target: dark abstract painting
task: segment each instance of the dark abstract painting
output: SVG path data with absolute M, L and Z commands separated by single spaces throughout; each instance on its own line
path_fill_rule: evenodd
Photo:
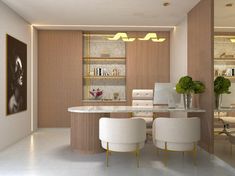
M 6 52 L 7 60 L 7 106 L 7 115 L 12 114 L 23 111 L 27 109 L 27 45 L 24 43 L 14 38 L 9 35 L 6 35 L 6 40 L 7 48 Z

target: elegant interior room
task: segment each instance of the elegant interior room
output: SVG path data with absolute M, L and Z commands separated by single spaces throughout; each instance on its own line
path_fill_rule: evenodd
M 179 176 L 189 175 L 218 176 L 222 175 L 235 176 L 235 50 L 235 0 L 128 0 L 124 1 L 94 0 L 87 1 L 77 0 L 58 1 L 54 0 L 31 1 L 27 0 L 0 0 L 0 98 L 0 175 L 8 176 L 87 175 L 91 176 L 106 175 L 158 175 Z

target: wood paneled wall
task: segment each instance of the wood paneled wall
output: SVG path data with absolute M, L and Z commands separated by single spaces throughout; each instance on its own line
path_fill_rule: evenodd
M 38 86 L 39 94 L 39 127 L 70 127 L 70 120 L 69 113 L 67 113 L 67 107 L 71 106 L 88 105 L 96 105 L 99 103 L 82 103 L 82 33 L 78 31 L 39 31 L 38 39 L 39 41 L 38 45 L 39 49 L 38 51 L 39 55 L 39 88 Z M 158 81 L 161 82 L 170 82 L 170 32 L 156 32 L 160 37 L 164 37 L 167 39 L 162 43 L 158 43 L 150 41 L 138 41 L 138 40 L 126 44 L 126 49 L 127 63 L 126 68 L 127 80 L 126 84 L 127 94 L 127 102 L 117 103 L 102 103 L 106 105 L 131 105 L 131 95 L 132 89 L 139 88 L 154 88 L 154 83 Z M 138 37 L 144 37 L 147 32 L 130 32 L 128 35 Z M 112 117 L 128 117 L 130 114 L 111 114 Z
M 81 105 L 82 93 L 82 33 L 78 31 L 54 31 L 39 31 L 38 36 L 38 113 L 39 117 L 38 122 L 39 127 L 70 127 L 70 115 L 67 111 L 67 107 Z
M 149 41 L 142 41 L 136 40 L 132 42 L 127 43 L 127 48 L 126 52 L 127 60 L 127 95 L 128 105 L 131 105 L 131 100 L 132 98 L 131 94 L 133 89 L 149 89 L 154 88 L 154 82 L 169 82 L 170 80 L 170 32 L 156 32 L 161 37 L 167 38 L 165 42 L 160 43 Z M 146 32 L 131 32 L 127 34 L 132 37 L 144 37 L 146 34 Z
M 201 140 L 200 145 L 209 152 L 213 153 L 213 114 L 214 103 L 213 80 L 213 72 L 214 68 L 213 63 L 213 22 L 214 18 L 213 11 L 214 9 L 213 0 L 201 0 L 188 14 L 188 74 L 192 76 L 194 79 L 202 81 L 206 87 L 206 91 L 200 97 L 200 107 L 207 112 L 200 116 L 201 118 Z

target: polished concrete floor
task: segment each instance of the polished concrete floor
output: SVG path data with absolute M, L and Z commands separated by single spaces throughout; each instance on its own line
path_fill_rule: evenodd
M 141 175 L 149 176 L 153 175 L 166 176 L 235 176 L 235 169 L 213 155 L 210 155 L 202 150 L 198 150 L 198 158 L 197 165 L 194 165 L 192 157 L 190 153 L 187 154 L 183 157 L 182 153 L 178 153 L 174 152 L 169 154 L 169 160 L 167 168 L 162 164 L 162 152 L 158 157 L 155 148 L 149 142 L 141 152 L 141 157 L 140 168 L 137 168 L 133 153 L 112 153 L 110 160 L 110 167 L 106 168 L 105 163 L 105 153 L 103 153 L 92 155 L 84 155 L 71 151 L 69 145 L 69 129 L 41 129 L 37 132 L 6 149 L 0 152 L 0 176 L 68 176 L 104 176 L 108 175 L 117 176 L 143 176 Z

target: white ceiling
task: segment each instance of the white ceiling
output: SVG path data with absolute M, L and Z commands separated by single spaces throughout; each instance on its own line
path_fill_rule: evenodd
M 215 8 L 214 9 L 214 22 L 215 26 L 223 27 L 234 27 L 233 31 L 234 29 L 235 31 L 235 0 L 215 0 L 214 3 Z M 228 3 L 233 3 L 233 5 L 232 7 L 228 7 L 224 6 Z M 227 28 L 228 31 L 229 28 Z
M 176 26 L 187 14 L 200 0 L 1 0 L 25 19 L 32 24 L 43 25 L 80 25 L 89 26 L 102 25 L 95 28 L 101 28 L 106 25 L 113 26 L 120 26 L 125 27 L 131 26 L 134 28 L 138 28 L 138 26 L 144 26 L 143 29 L 159 26 Z M 163 2 L 170 2 L 171 6 L 163 7 Z

